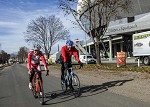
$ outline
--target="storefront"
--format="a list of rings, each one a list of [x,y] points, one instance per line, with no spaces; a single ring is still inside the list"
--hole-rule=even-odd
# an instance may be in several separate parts
[[[132,36],[133,34],[145,31],[149,31],[150,29],[150,14],[148,14],[138,19],[133,22],[122,24],[114,26],[110,26],[107,31],[106,34],[103,39],[103,43],[101,45],[101,49],[100,47],[101,53],[101,57],[109,57],[110,60],[112,60],[112,58],[115,58],[117,54],[117,52],[123,51],[126,52],[127,57],[132,57],[132,51],[133,53],[132,44]],[[90,41],[88,41],[86,46],[84,43],[83,47],[86,47],[87,45],[87,51],[95,57],[95,53],[94,44]]]

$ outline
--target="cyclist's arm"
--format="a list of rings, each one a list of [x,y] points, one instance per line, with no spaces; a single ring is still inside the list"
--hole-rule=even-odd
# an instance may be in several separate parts
[[[47,64],[45,58],[43,54],[41,55],[41,59],[43,63],[45,70],[48,70]]]
[[[80,62],[79,56],[77,51],[75,47],[73,47],[72,52],[73,50],[73,55],[74,55],[78,63],[79,62]]]
[[[31,70],[31,53],[29,51],[28,56],[28,62],[27,67],[30,72]]]
[[[61,50],[62,59],[64,63],[67,62],[66,54],[65,49],[63,46]]]

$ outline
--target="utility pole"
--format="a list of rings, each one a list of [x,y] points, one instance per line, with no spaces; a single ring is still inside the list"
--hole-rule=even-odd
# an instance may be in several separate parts
[[[1,42],[0,44],[0,54],[1,52]]]
[[[59,43],[58,45],[58,53],[59,51]]]

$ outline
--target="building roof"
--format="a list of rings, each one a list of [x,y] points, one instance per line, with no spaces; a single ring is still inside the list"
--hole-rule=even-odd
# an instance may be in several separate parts
[[[125,13],[122,11],[120,11],[119,16],[121,16],[123,18],[127,17],[131,17],[137,15],[150,12],[150,0],[131,0],[132,2],[131,6],[132,4],[132,8],[130,12],[129,13]],[[80,2],[84,1],[82,0],[78,0],[78,2],[77,11],[81,13],[79,14],[82,15],[82,13],[87,9],[85,8],[81,8]],[[93,2],[94,0],[91,1]],[[81,17],[80,15],[79,17]]]

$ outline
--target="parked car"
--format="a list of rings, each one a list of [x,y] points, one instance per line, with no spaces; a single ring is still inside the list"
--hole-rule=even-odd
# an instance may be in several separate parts
[[[51,65],[50,64],[48,60],[47,58],[46,61],[47,65]],[[43,63],[41,59],[40,61],[40,65],[43,66]]]
[[[90,55],[87,55],[87,62],[86,60],[86,55],[80,55],[79,58],[82,63],[86,63],[86,62],[89,64],[95,64],[96,63],[96,59],[92,57],[94,56]]]

